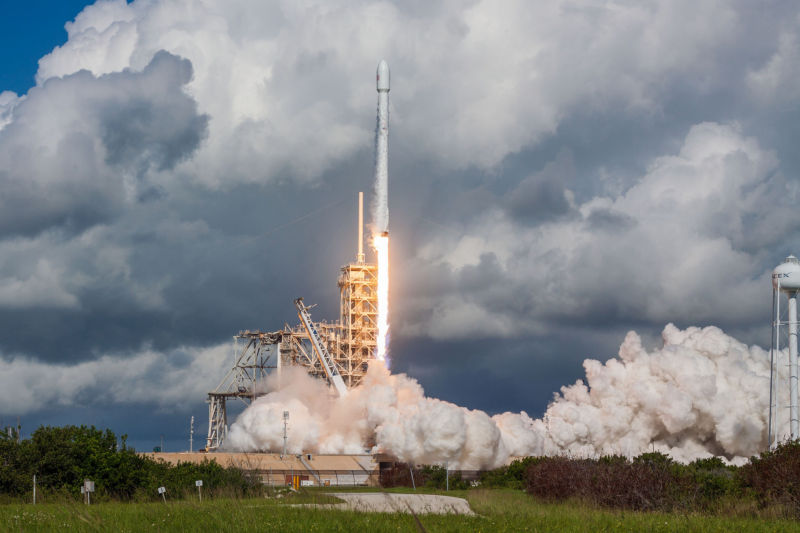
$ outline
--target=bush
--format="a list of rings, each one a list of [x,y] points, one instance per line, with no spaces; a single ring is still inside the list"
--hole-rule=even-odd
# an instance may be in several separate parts
[[[526,472],[526,489],[528,493],[543,499],[554,501],[576,498],[605,507],[640,510],[704,509],[715,505],[723,497],[740,493],[740,487],[734,475],[735,467],[728,467],[719,459],[706,459],[687,465],[677,463],[662,453],[645,453],[630,461],[621,456],[610,456],[597,459],[572,459],[564,457],[543,458],[530,464]]]
[[[776,504],[785,505],[792,509],[795,515],[800,515],[800,441],[795,440],[781,444],[773,451],[764,452],[760,456],[751,458],[749,462],[739,470],[739,478],[742,485],[753,492],[761,505]]]
[[[544,459],[540,457],[527,457],[522,459],[516,459],[506,466],[482,473],[479,478],[481,486],[493,488],[508,488],[521,489],[525,487],[525,475],[527,467]]]

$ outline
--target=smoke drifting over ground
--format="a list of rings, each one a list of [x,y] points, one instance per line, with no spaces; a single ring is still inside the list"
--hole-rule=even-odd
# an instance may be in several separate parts
[[[226,447],[246,451],[282,449],[282,412],[287,409],[291,415],[288,445],[289,452],[344,453],[382,451],[416,464],[448,463],[456,468],[473,469],[497,467],[513,456],[567,454],[590,457],[605,454],[637,455],[655,448],[683,461],[719,454],[738,463],[761,450],[766,442],[768,402],[769,353],[758,347],[748,347],[714,327],[679,329],[669,323],[663,332],[664,347],[647,353],[637,333],[629,332],[620,348],[619,355],[603,364],[595,360],[585,360],[586,379],[561,389],[541,419],[533,419],[524,412],[493,415],[424,396],[422,386],[404,374],[393,375],[380,364],[372,364],[363,383],[344,398],[332,398],[324,384],[297,368],[285,371],[280,381],[276,375],[266,382],[270,392],[244,411],[232,426]]]

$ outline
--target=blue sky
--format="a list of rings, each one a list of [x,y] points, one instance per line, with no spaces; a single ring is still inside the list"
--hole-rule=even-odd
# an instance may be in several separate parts
[[[64,28],[65,22],[74,18],[89,2],[81,0],[28,0],[19,2],[5,0],[2,9],[4,14],[0,21],[0,90],[10,90],[22,95],[35,84],[34,77],[38,67],[38,59],[48,53],[56,46],[64,43],[68,37]]]

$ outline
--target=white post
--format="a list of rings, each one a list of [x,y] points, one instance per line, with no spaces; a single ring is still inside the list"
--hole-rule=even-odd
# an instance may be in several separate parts
[[[358,197],[358,247],[357,262],[362,265],[365,261],[365,256],[363,250],[363,192],[359,192]]]
[[[789,317],[789,341],[790,363],[790,396],[791,438],[794,440],[800,438],[800,426],[798,418],[798,341],[797,336],[798,332],[797,311],[797,291],[789,293],[789,307],[788,311]]]
[[[33,505],[37,504],[36,503],[36,474],[34,474],[33,477]]]

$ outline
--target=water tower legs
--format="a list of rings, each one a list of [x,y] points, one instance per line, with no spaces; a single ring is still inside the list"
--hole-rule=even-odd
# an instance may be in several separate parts
[[[798,341],[797,337],[798,333],[797,310],[797,291],[788,293],[788,323],[790,366],[790,417],[791,421],[790,425],[791,437],[794,440],[800,438],[800,423],[798,419]]]

